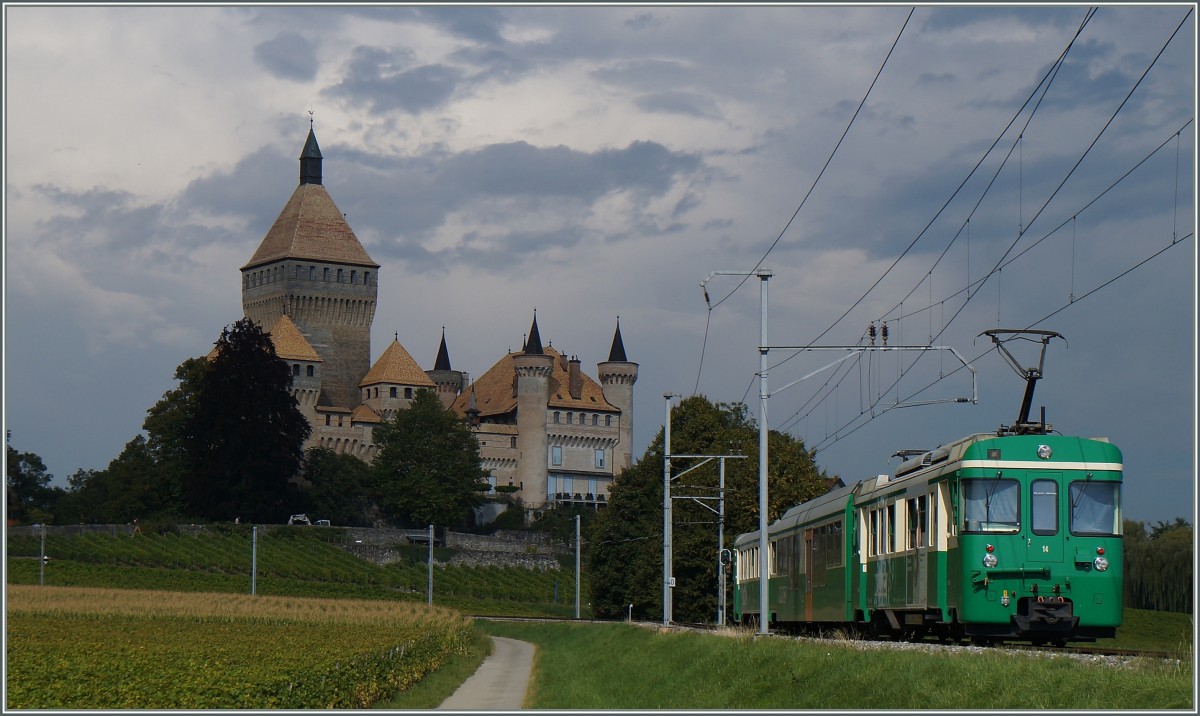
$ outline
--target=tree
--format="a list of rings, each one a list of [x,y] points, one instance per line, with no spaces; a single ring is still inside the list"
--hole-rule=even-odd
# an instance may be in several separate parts
[[[314,447],[306,451],[301,474],[301,483],[305,511],[314,518],[328,519],[332,524],[350,526],[370,526],[373,522],[377,509],[369,492],[369,466],[361,460],[351,455],[336,453],[326,448]]]
[[[1124,520],[1124,606],[1135,608],[1191,613],[1193,601],[1193,528],[1187,521],[1180,517],[1171,523],[1161,521],[1152,526],[1131,520]]]
[[[197,394],[184,396],[194,401],[180,418],[179,436],[186,462],[183,478],[183,497],[189,514],[213,520],[240,519],[257,522],[280,522],[288,515],[289,481],[298,474],[303,457],[303,443],[312,431],[290,390],[292,377],[286,363],[277,357],[268,335],[253,321],[245,317],[222,331],[211,366],[200,375]],[[167,422],[177,416],[169,410],[160,415]]]
[[[184,434],[185,426],[194,420],[203,384],[213,365],[206,357],[188,358],[175,369],[174,378],[180,383],[177,387],[169,391],[153,406],[148,411],[142,427],[146,434],[146,447],[158,471],[159,477],[166,485],[164,489],[172,491],[175,503],[181,507],[184,479],[190,468],[189,455]]]
[[[371,468],[371,483],[384,514],[404,525],[417,527],[433,524],[447,527],[460,525],[468,520],[472,509],[483,504],[487,473],[481,467],[478,443],[464,420],[442,406],[436,394],[430,390],[419,390],[407,409],[398,411],[391,420],[374,429],[373,438],[379,449]]]
[[[35,523],[44,523],[53,521],[56,502],[66,493],[63,489],[49,486],[54,476],[49,474],[41,456],[31,452],[20,453],[10,445],[6,445],[6,477],[8,501],[8,519]]]
[[[145,437],[138,435],[126,445],[121,454],[103,471],[81,470],[70,476],[68,494],[60,503],[64,521],[100,523],[131,523],[136,519],[141,520],[175,516],[177,501],[176,487],[173,481],[164,477],[163,470],[155,459]]]
[[[662,616],[663,472],[663,435],[661,431],[639,462],[619,475],[611,491],[608,508],[599,512],[589,532],[589,570],[593,612],[600,617],[623,617],[632,602],[634,613],[645,617]],[[745,459],[726,460],[725,548],[729,548],[737,534],[758,529],[758,430],[742,404],[714,404],[701,396],[687,398],[672,410],[672,454],[747,455]],[[672,571],[677,583],[673,593],[673,617],[680,621],[705,621],[716,615],[717,559],[715,514],[692,500],[673,501]],[[789,507],[826,492],[826,478],[801,440],[773,431],[768,436],[769,519],[776,519]],[[718,479],[717,460],[688,474],[683,483],[690,486],[673,494],[717,495]],[[688,463],[674,460],[673,472],[678,474]]]

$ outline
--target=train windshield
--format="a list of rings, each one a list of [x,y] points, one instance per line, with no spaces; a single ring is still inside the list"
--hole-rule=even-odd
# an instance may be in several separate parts
[[[1019,483],[1015,480],[997,478],[987,479],[968,479],[961,482],[964,520],[966,532],[1016,532],[1019,527]]]
[[[1070,517],[1070,528],[1073,535],[1119,535],[1121,531],[1121,519],[1118,508],[1120,482],[1077,481],[1071,483],[1069,488],[1071,508]]]

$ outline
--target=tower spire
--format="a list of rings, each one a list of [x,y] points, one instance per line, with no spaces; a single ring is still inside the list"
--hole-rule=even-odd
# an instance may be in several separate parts
[[[310,129],[300,159],[300,184],[322,184],[322,155],[318,145],[312,125],[312,117],[310,112]]]
[[[525,343],[524,352],[527,355],[543,355],[544,353],[541,341],[536,318],[536,310],[535,308],[533,321],[530,330],[529,335]]]
[[[437,355],[435,362],[434,370],[439,371],[445,370],[446,371],[452,370],[448,354],[448,350],[445,337],[445,331],[443,326],[441,340]]]
[[[619,323],[619,317],[618,315],[616,327],[608,359],[611,362],[628,362],[621,334]]]

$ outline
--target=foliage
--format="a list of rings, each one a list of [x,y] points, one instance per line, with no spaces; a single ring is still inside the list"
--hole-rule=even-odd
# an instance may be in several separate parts
[[[213,520],[241,519],[254,522],[280,522],[287,516],[289,482],[299,471],[303,456],[302,445],[312,431],[290,390],[292,377],[286,363],[277,357],[268,334],[252,320],[243,318],[221,332],[210,369],[202,374],[193,412],[183,416],[181,429],[184,452],[187,459],[183,493],[189,514]]]
[[[568,545],[573,545],[575,541],[575,519],[577,515],[580,519],[580,529],[581,535],[587,534],[591,524],[600,512],[589,506],[563,503],[541,512],[541,516],[534,520],[529,526],[529,530],[546,534],[550,536],[560,543]]]
[[[119,524],[160,520],[174,515],[177,493],[177,484],[165,476],[145,437],[138,435],[127,444],[121,454],[103,471],[80,470],[69,479],[69,490],[60,503],[60,521],[67,523],[86,523]]]
[[[478,443],[465,421],[443,407],[433,390],[419,390],[408,409],[397,411],[392,419],[375,428],[373,434],[379,449],[371,468],[371,483],[384,515],[401,525],[419,527],[431,524],[450,527],[464,523],[471,515],[472,509],[484,503],[484,493],[488,488],[486,473],[481,467]]]
[[[304,510],[312,519],[328,519],[333,525],[368,526],[373,525],[376,514],[374,503],[369,494],[369,466],[359,458],[346,454],[338,454],[326,448],[314,447],[305,452],[301,475],[301,487]]]
[[[609,507],[599,512],[588,534],[589,562],[594,612],[601,617],[625,618],[631,603],[635,618],[662,617],[663,435],[661,431],[637,464],[621,473],[610,492]],[[758,433],[743,404],[716,404],[695,395],[672,409],[672,454],[745,455],[745,459],[727,459],[725,471],[725,548],[740,533],[758,529]],[[717,557],[716,518],[713,511],[691,500],[673,501],[673,573],[677,582],[673,595],[673,617],[678,621],[707,621],[716,614]],[[769,432],[769,517],[776,520],[787,508],[826,492],[825,477],[802,442],[787,434]],[[717,496],[719,462],[713,461],[676,482],[672,494]],[[675,475],[699,460],[675,460],[672,468]]]
[[[31,452],[20,453],[10,445],[6,445],[7,514],[9,519],[31,523],[45,523],[54,520],[53,512],[56,503],[64,493],[64,489],[50,486],[53,475],[48,473],[41,456]]]
[[[194,709],[225,708],[362,708],[419,680],[453,653],[465,653],[470,640],[470,624],[459,615],[441,608],[379,608],[377,603],[255,599],[206,594],[175,595],[163,600],[163,593],[30,588],[9,590],[7,706],[11,708]]]
[[[1132,520],[1124,520],[1124,602],[1127,607],[1193,613],[1194,546],[1192,526],[1182,518],[1177,518],[1173,523],[1161,522],[1151,526]]]

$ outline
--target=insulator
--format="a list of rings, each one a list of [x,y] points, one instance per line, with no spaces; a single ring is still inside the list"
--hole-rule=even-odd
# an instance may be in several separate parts
[[[886,323],[883,323],[881,330],[882,341],[884,346],[888,345],[887,344],[888,336],[888,327]]]
[[[874,346],[876,337],[876,328],[874,322],[872,321],[869,326],[868,333],[871,345]]]

